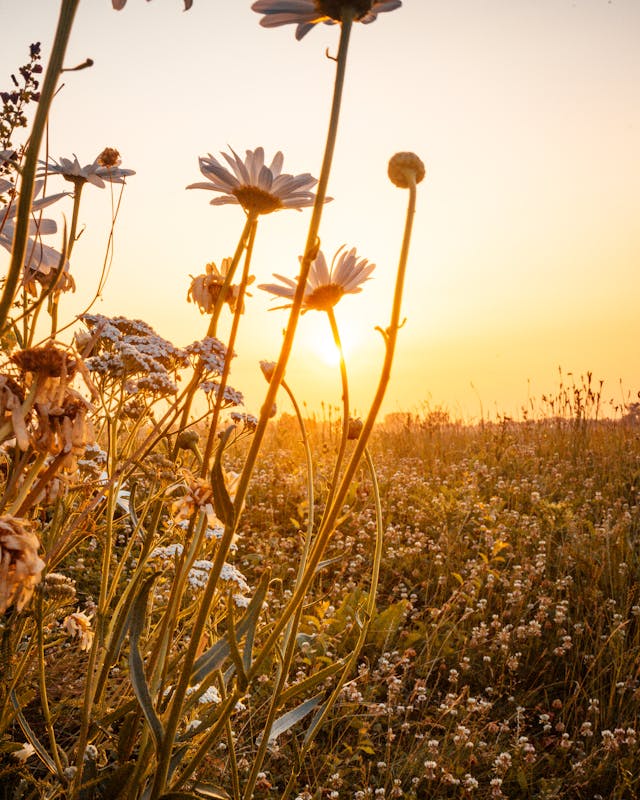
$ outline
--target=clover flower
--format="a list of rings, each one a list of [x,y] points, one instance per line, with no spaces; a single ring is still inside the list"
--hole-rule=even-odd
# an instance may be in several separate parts
[[[61,157],[58,163],[54,158],[49,161],[39,161],[43,166],[40,174],[61,174],[66,180],[76,184],[90,183],[99,188],[105,188],[105,180],[114,183],[121,184],[125,183],[124,178],[136,174],[133,170],[120,168],[121,159],[117,150],[113,148],[105,148],[96,158],[93,163],[81,166],[76,155],[73,153],[73,160]]]
[[[392,11],[402,6],[401,0],[256,0],[251,7],[255,11],[264,15],[260,22],[263,27],[275,27],[288,24],[296,24],[296,39],[300,40],[318,23],[330,24],[341,23],[345,9],[350,9],[354,14],[353,20],[367,24],[376,20],[378,13]]]
[[[17,610],[21,611],[30,599],[36,586],[40,581],[45,562],[38,556],[40,543],[32,528],[32,523],[28,520],[3,514],[0,518],[0,614],[4,613],[9,606],[15,604]]]
[[[370,278],[376,265],[356,256],[356,248],[346,251],[343,246],[335,253],[330,271],[324,255],[320,250],[311,267],[307,279],[302,306],[303,312],[313,309],[326,311],[335,306],[344,294],[362,292],[361,285]],[[275,295],[292,300],[297,288],[297,281],[274,273],[273,275],[285,285],[273,284],[263,284],[258,287]],[[286,308],[291,304],[277,307]]]
[[[308,173],[295,176],[282,172],[283,158],[282,152],[278,151],[268,167],[264,162],[264,148],[258,147],[255,151],[247,150],[244,161],[231,149],[232,156],[222,152],[223,157],[231,169],[229,170],[210,154],[199,159],[200,169],[209,182],[200,182],[189,185],[186,189],[199,188],[218,192],[223,195],[210,201],[210,205],[240,204],[247,213],[260,214],[268,214],[280,209],[298,209],[313,205],[315,196],[310,190],[318,181]]]

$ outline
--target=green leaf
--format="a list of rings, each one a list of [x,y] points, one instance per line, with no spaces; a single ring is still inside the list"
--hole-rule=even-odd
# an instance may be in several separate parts
[[[280,702],[284,704],[298,695],[305,693],[332,676],[341,670],[345,663],[345,659],[339,659],[339,660],[321,669],[286,689],[280,696]]]
[[[396,603],[391,605],[378,615],[371,621],[367,637],[367,641],[374,643],[377,646],[382,648],[397,635],[403,624],[406,611],[408,604],[408,600],[401,600]]]
[[[222,465],[222,456],[226,444],[231,434],[235,429],[235,426],[231,425],[220,435],[220,442],[216,454],[210,477],[212,489],[212,497],[215,514],[225,526],[233,525],[235,518],[235,511],[234,506],[226,487]]]
[[[324,692],[305,701],[295,708],[287,712],[275,720],[269,735],[269,744],[275,743],[278,737],[296,724],[318,706],[324,696]]]
[[[11,690],[10,696],[12,704],[16,712],[16,716],[21,729],[27,740],[34,748],[38,756],[47,767],[52,774],[57,774],[57,770],[53,761],[29,725],[23,714],[14,690]]]
[[[223,637],[198,658],[194,664],[190,680],[191,684],[202,683],[212,671],[218,670],[229,656],[231,651],[228,639]],[[253,641],[258,620],[266,594],[270,578],[270,570],[266,570],[263,575],[254,595],[248,606],[244,615],[235,627],[236,633],[236,641],[238,641],[245,635]]]
[[[164,734],[164,730],[161,722],[154,709],[149,688],[146,680],[143,661],[140,651],[139,642],[145,623],[147,602],[149,593],[159,573],[154,573],[144,583],[132,606],[129,617],[130,639],[130,649],[129,660],[131,680],[135,695],[151,731],[157,753],[161,751]]]

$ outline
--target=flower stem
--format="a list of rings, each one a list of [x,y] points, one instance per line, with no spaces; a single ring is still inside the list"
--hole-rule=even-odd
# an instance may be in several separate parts
[[[344,355],[344,351],[335,316],[334,309],[330,307],[327,312],[335,344],[338,350],[342,384],[343,418],[341,438],[339,449],[334,468],[334,472],[325,504],[326,509],[330,508],[337,486],[347,443],[349,423],[349,395],[348,380]]]
[[[11,261],[0,300],[0,332],[4,331],[5,325],[15,294],[26,253],[28,237],[28,229],[38,156],[50,108],[56,89],[56,85],[62,70],[65,53],[70,36],[74,17],[80,0],[62,0],[54,42],[49,62],[43,83],[26,154],[22,175]]]
[[[301,263],[299,279],[282,345],[281,352],[262,407],[258,423],[240,479],[234,503],[235,509],[234,522],[227,524],[217,548],[214,562],[201,601],[193,632],[182,667],[182,671],[170,707],[165,730],[165,741],[149,800],[157,800],[164,790],[167,781],[173,745],[180,719],[182,706],[199,646],[200,633],[204,630],[223,565],[234,536],[247,491],[249,482],[266,429],[271,410],[289,358],[302,305],[308,272],[318,250],[318,234],[336,142],[341,102],[345,76],[349,41],[353,18],[353,10],[345,11],[341,31],[333,98],[326,146],[304,253]],[[290,612],[287,617],[283,617],[280,632],[291,616]]]

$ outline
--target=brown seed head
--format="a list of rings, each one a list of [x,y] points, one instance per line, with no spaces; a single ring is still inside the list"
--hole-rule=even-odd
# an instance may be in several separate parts
[[[97,160],[98,164],[103,167],[108,168],[118,167],[120,165],[121,161],[120,155],[118,149],[107,147],[98,155]]]

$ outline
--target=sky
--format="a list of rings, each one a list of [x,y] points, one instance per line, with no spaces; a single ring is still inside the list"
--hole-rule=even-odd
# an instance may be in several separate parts
[[[378,266],[361,294],[343,297],[335,312],[345,340],[354,413],[366,414],[384,354],[377,326],[387,326],[408,195],[387,180],[387,160],[397,151],[413,150],[424,160],[428,173],[419,190],[397,355],[382,413],[423,413],[440,407],[467,421],[544,410],[543,395],[557,393],[561,370],[566,384],[590,373],[614,406],[634,400],[640,387],[640,223],[640,2],[636,0],[404,0],[402,8],[353,29],[339,136],[320,237],[329,258],[344,243]],[[298,43],[291,26],[264,30],[248,0],[196,0],[188,13],[180,0],[129,0],[124,10],[115,12],[108,0],[81,0],[67,54],[68,67],[92,57],[93,68],[65,74],[50,117],[48,153],[90,163],[105,146],[116,147],[135,175],[128,179],[118,216],[109,282],[93,311],[143,319],[176,344],[184,345],[205,335],[208,322],[186,298],[191,277],[233,252],[245,218],[239,207],[211,207],[212,193],[184,188],[200,179],[198,156],[265,147],[267,158],[282,149],[285,172],[319,174],[332,89],[339,28],[319,25]],[[272,281],[273,272],[295,277],[311,213],[280,211],[261,219],[252,264],[256,279],[241,328],[231,382],[245,394],[247,410],[257,414],[266,387],[257,361],[277,358],[286,316],[256,284]],[[337,365],[328,363],[330,332],[326,316],[312,311],[302,317],[286,380],[309,413],[341,404]],[[73,251],[72,268],[78,290],[62,300],[61,317],[79,313],[93,293],[105,255],[112,203],[109,191],[86,187],[80,217],[84,232]],[[52,0],[1,0],[0,89],[10,88],[10,73],[27,60],[29,43],[41,40],[46,62],[60,5]]]

